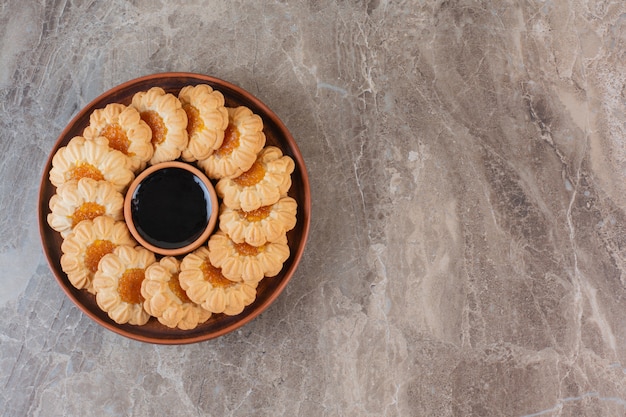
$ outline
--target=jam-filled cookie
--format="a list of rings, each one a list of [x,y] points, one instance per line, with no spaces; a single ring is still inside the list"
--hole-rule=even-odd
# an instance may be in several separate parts
[[[222,144],[225,130],[228,125],[228,114],[224,104],[224,97],[221,92],[214,90],[209,85],[201,84],[200,85],[183,87],[178,96],[187,115],[187,129],[189,140],[187,148],[182,153],[183,160],[189,162],[206,159]]]
[[[74,180],[64,183],[57,189],[57,193],[50,198],[49,205],[51,212],[47,217],[48,224],[64,238],[83,220],[92,220],[99,216],[106,215],[117,221],[123,220],[123,210],[124,198],[122,194],[115,190],[112,184],[106,181],[98,181],[88,178],[82,178],[78,180]]]
[[[134,173],[128,166],[128,158],[120,152],[109,147],[106,137],[98,137],[92,140],[88,140],[81,136],[76,136],[70,140],[66,146],[59,148],[53,157],[49,178],[52,184],[57,187],[68,181],[89,178],[99,181],[103,180],[111,182],[117,191],[123,192],[134,178]]]
[[[211,317],[212,313],[190,300],[186,293],[181,287],[179,281],[180,263],[175,257],[164,257],[159,261],[149,266],[145,272],[145,278],[141,287],[141,293],[144,298],[144,309],[152,316],[156,317],[158,321],[168,327],[186,330],[195,328],[198,324],[203,323]]]
[[[208,242],[209,256],[212,265],[222,269],[223,275],[230,280],[241,281],[255,285],[265,277],[272,277],[278,274],[282,268],[284,262],[288,259],[290,252],[285,234],[275,242],[269,242],[257,247],[244,243],[236,243],[227,235],[220,230],[212,235]]]
[[[151,140],[155,152],[149,162],[153,165],[162,162],[174,160],[180,157],[182,152],[188,146],[187,121],[187,115],[179,99],[172,94],[165,92],[161,87],[152,87],[147,91],[137,92],[132,99],[132,106],[138,110],[141,118],[150,128],[152,133]]]
[[[246,243],[253,246],[260,246],[268,242],[273,242],[278,240],[296,226],[297,203],[295,199],[286,196],[279,199],[279,201],[271,205],[266,206],[262,206],[255,210],[249,211],[244,211],[240,209],[233,209],[228,207],[224,204],[220,205],[219,228],[228,235],[236,243]]]
[[[229,119],[221,146],[206,159],[199,160],[198,164],[210,178],[217,179],[239,175],[249,169],[256,159],[257,155],[265,145],[266,139],[263,129],[262,119],[245,106],[234,108],[227,108]]]
[[[179,277],[181,287],[185,290],[190,299],[199,304],[205,309],[215,313],[223,313],[227,315],[236,315],[241,313],[245,307],[253,302],[256,298],[256,285],[244,282],[235,282],[228,279],[222,274],[221,270],[213,265],[209,258],[209,250],[205,247],[201,247],[194,252],[185,256],[181,264],[181,271]]]
[[[253,165],[246,171],[237,177],[233,178],[224,178],[218,181],[216,188],[217,195],[222,198],[225,205],[230,208],[251,211],[277,202],[281,196],[285,195],[291,186],[291,174],[295,168],[293,160],[288,156],[284,156],[279,148],[272,146],[268,146],[261,151]]]
[[[143,169],[151,158],[154,152],[151,142],[152,133],[150,127],[141,118],[139,113],[135,108],[116,103],[110,103],[105,108],[94,110],[90,116],[90,124],[83,132],[83,136],[88,139],[94,139],[100,136],[104,136],[108,139],[110,147],[123,153],[129,158],[130,168],[135,172]]]
[[[119,324],[129,323],[135,325],[143,325],[149,320],[150,316],[143,307],[144,299],[141,293],[141,288],[145,275],[145,270],[156,261],[154,254],[148,250],[139,246],[135,247],[127,246],[118,246],[113,252],[106,255],[102,258],[92,283],[96,293],[96,301],[99,307],[108,314],[110,318]]]
[[[115,220],[107,216],[101,216],[91,220],[84,220],[78,224],[62,243],[61,247],[62,255],[60,261],[62,270],[66,273],[69,280],[73,286],[79,289],[86,289],[89,293],[94,293],[93,278],[102,257],[110,253],[119,246],[133,246],[137,244],[131,236],[125,222]]]

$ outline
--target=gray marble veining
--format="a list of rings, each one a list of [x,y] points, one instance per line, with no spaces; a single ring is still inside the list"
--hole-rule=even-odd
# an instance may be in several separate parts
[[[626,416],[626,99],[626,4],[620,0],[470,1],[201,1],[6,1],[0,4],[0,252],[0,408],[3,416],[207,415],[214,416]],[[252,92],[277,113],[293,134],[303,154],[311,180],[313,204],[310,240],[298,271],[278,301],[252,323],[219,339],[187,346],[154,346],[125,339],[97,326],[71,303],[58,287],[42,253],[36,217],[37,196],[42,167],[61,129],[81,107],[109,88],[138,76],[163,71],[193,71],[226,79]]]

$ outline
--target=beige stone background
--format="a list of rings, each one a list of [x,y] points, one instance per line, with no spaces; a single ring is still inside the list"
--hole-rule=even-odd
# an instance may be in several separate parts
[[[5,0],[0,3],[0,369],[0,415],[5,416],[561,416],[624,416],[626,410],[626,4],[621,0],[247,1],[61,1]],[[42,168],[60,131],[78,110],[107,89],[138,76],[165,71],[190,71],[222,78],[249,90],[276,112],[294,135],[306,162],[312,189],[311,235],[299,269],[278,301],[251,323],[230,334],[208,342],[182,346],[155,346],[126,339],[101,328],[80,312],[59,288],[42,253],[37,223],[37,195]]]

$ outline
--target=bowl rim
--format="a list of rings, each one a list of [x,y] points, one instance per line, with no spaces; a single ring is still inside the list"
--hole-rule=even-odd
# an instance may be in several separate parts
[[[201,246],[209,237],[216,225],[219,213],[219,204],[216,192],[213,185],[206,175],[194,166],[190,164],[180,161],[168,161],[150,166],[142,171],[131,183],[126,192],[123,209],[124,218],[127,226],[131,234],[140,245],[149,250],[160,255],[167,256],[177,256],[189,253]],[[131,210],[133,197],[136,190],[145,179],[152,174],[161,170],[175,168],[184,170],[192,174],[200,180],[204,185],[209,194],[211,211],[208,222],[203,231],[195,240],[184,246],[176,248],[162,248],[148,242],[139,232],[134,222]]]
[[[253,320],[266,310],[278,298],[292,278],[302,258],[309,236],[310,227],[311,197],[309,177],[302,155],[295,140],[281,119],[264,103],[250,92],[226,80],[203,74],[191,72],[160,72],[136,77],[110,88],[79,109],[58,135],[51,149],[42,171],[40,179],[38,201],[38,219],[41,244],[45,257],[57,283],[65,294],[82,312],[99,325],[114,333],[140,342],[164,345],[178,345],[196,343],[217,338],[240,328]],[[45,229],[49,227],[46,219],[49,203],[44,197],[44,187],[49,181],[49,171],[55,152],[76,123],[95,105],[118,91],[130,88],[137,84],[154,81],[156,86],[158,81],[173,78],[192,78],[199,84],[205,82],[231,90],[242,97],[250,104],[260,109],[270,117],[294,151],[293,155],[302,181],[302,192],[303,200],[299,211],[303,217],[299,218],[302,228],[299,238],[300,243],[290,255],[291,266],[273,292],[269,295],[249,313],[238,320],[212,332],[176,338],[161,338],[138,334],[120,328],[113,322],[105,321],[80,302],[60,274],[53,266],[54,262],[45,238]]]

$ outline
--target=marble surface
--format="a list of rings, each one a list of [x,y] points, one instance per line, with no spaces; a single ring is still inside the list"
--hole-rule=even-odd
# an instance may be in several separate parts
[[[620,0],[477,1],[473,0],[265,1],[4,1],[0,5],[0,258],[0,410],[1,416],[252,416],[626,416],[626,3]],[[311,235],[299,269],[281,297],[257,319],[237,331],[212,341],[182,346],[157,346],[129,340],[103,329],[80,312],[59,288],[41,251],[36,210],[41,169],[59,132],[77,111],[105,90],[137,76],[164,71],[190,71],[228,80],[252,92],[274,110],[292,132],[306,161],[313,192]]]

